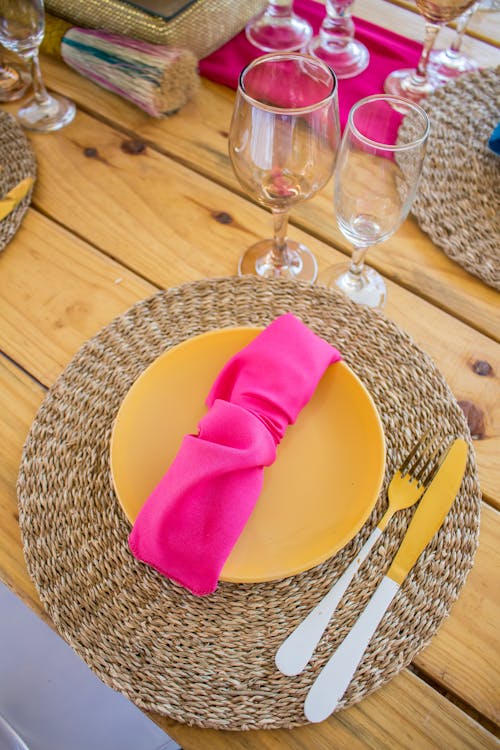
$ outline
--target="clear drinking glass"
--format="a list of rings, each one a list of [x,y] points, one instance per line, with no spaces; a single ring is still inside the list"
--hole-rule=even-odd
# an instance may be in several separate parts
[[[23,67],[13,62],[0,61],[0,102],[6,102],[18,100],[25,94],[31,82],[30,76],[27,70]]]
[[[261,204],[271,209],[274,220],[274,238],[258,242],[247,250],[240,260],[238,270],[240,274],[255,274],[269,278],[295,278],[313,282],[317,275],[317,263],[310,250],[303,245],[286,238],[288,214],[292,206],[311,197],[327,183],[333,173],[340,134],[337,97],[337,82],[331,69],[321,61],[296,53],[275,53],[261,57],[249,64],[241,73],[229,135],[229,154],[237,177],[244,188]]]
[[[300,17],[293,12],[293,0],[269,0],[267,6],[263,12],[248,23],[245,29],[248,40],[255,46],[264,51],[270,52],[275,51],[295,51],[303,49],[312,37],[312,28],[308,21]]]
[[[353,244],[352,262],[333,266],[320,279],[324,284],[339,289],[356,302],[379,309],[384,306],[386,299],[386,287],[382,278],[374,269],[363,265],[368,248],[386,240],[397,230],[408,214],[416,191],[424,158],[429,129],[428,116],[420,106],[410,101],[383,95],[375,95],[360,100],[351,109],[342,140],[335,173],[334,206],[338,225],[343,234]]]
[[[354,0],[326,0],[326,15],[321,26],[318,36],[314,38],[308,47],[309,53],[326,62],[332,68],[339,79],[343,79],[353,77],[365,70],[369,63],[369,52],[365,45],[354,38],[355,29],[350,10]]]
[[[423,50],[416,69],[402,69],[394,71],[386,78],[384,85],[384,91],[388,94],[399,96],[418,102],[422,98],[433,92],[442,82],[437,78],[433,78],[428,62],[439,30],[448,23],[456,19],[474,4],[475,0],[416,0],[417,8],[425,20],[425,34]]]
[[[475,2],[472,6],[467,9],[458,19],[455,27],[456,31],[454,38],[450,46],[445,49],[434,50],[430,53],[429,60],[429,67],[432,77],[436,78],[445,83],[449,80],[458,76],[464,73],[471,72],[479,68],[478,63],[474,60],[461,52],[462,43],[469,22],[472,16],[480,6],[480,2]]]
[[[16,113],[20,122],[26,129],[41,132],[45,132],[58,129],[71,122],[75,113],[75,104],[63,97],[49,94],[44,85],[40,68],[38,50],[44,34],[44,9],[43,0],[0,0],[0,42],[8,49],[16,53],[30,63],[35,96]]]

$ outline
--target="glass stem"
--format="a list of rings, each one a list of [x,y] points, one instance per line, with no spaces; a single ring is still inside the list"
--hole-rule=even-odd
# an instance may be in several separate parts
[[[458,55],[460,51],[465,33],[470,19],[476,8],[476,4],[475,4],[459,17],[456,26],[456,33],[448,51],[453,55]]]
[[[347,2],[341,2],[338,0],[326,0],[326,15],[321,25],[319,34],[322,41],[322,45],[344,48],[352,41],[355,32],[354,25],[350,12],[351,0]]]
[[[355,275],[353,276],[359,277],[363,270],[365,257],[369,247],[368,245],[360,247],[356,246],[354,247],[351,258],[351,264],[349,269],[349,273]]]
[[[271,252],[271,263],[276,268],[280,268],[287,265],[286,251],[286,247],[288,220],[288,211],[273,211],[274,232],[273,241],[273,248]]]
[[[34,93],[34,98],[39,105],[45,105],[51,100],[44,83],[41,72],[38,53],[36,51],[32,56],[31,60],[32,72],[32,77]]]
[[[434,46],[437,35],[441,27],[440,23],[426,22],[425,27],[425,33],[424,44],[420,59],[417,66],[416,75],[417,79],[427,80],[427,68],[430,54]]]

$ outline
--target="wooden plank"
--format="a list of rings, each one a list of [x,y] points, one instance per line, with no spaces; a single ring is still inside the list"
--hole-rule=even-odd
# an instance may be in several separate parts
[[[35,587],[28,575],[23,553],[15,488],[23,443],[34,415],[45,395],[45,389],[26,375],[4,357],[0,357],[0,412],[2,416],[2,445],[0,467],[0,510],[2,521],[0,528],[0,578],[32,608],[40,614],[41,607]]]
[[[247,750],[333,750],[372,750],[380,748],[387,750],[473,750],[498,748],[499,744],[494,735],[485,730],[445,698],[430,688],[416,676],[405,670],[391,682],[350,709],[339,714],[318,725],[306,725],[289,731],[274,730],[226,733],[185,727],[168,719],[152,716],[162,727],[182,745],[183,750],[199,750],[202,746],[213,750],[233,750],[238,747]]]
[[[80,346],[113,318],[127,309],[136,301],[153,293],[156,288],[135,276],[47,219],[30,210],[15,238],[0,255],[0,276],[2,280],[0,349],[17,362],[43,384],[50,385]]]
[[[205,82],[199,94],[176,115],[163,121],[153,120],[130,104],[96,87],[60,64],[47,59],[44,64],[48,80],[52,86],[73,98],[83,107],[91,110],[101,117],[112,120],[141,139],[233,190],[243,194],[232,171],[227,153],[227,136],[235,94],[228,88]],[[387,276],[431,300],[488,335],[500,338],[500,327],[496,313],[499,294],[465,271],[434,246],[413,219],[408,219],[393,237],[370,251],[370,262]],[[110,136],[98,132],[82,114],[77,121],[49,143],[42,135],[33,139],[42,165],[40,186],[35,199],[43,210],[78,232],[78,218],[83,219],[82,193],[67,191],[67,174],[76,175],[77,168],[85,171],[83,152],[84,145],[101,151],[110,141]],[[346,253],[350,252],[349,244],[337,228],[332,209],[331,184],[312,200],[298,206],[292,214],[293,223]],[[140,179],[129,166],[129,177]],[[144,210],[139,198],[134,210]],[[65,201],[60,200],[61,191],[65,191]],[[45,190],[42,181],[46,173],[47,178]],[[108,169],[107,179],[115,179]],[[72,149],[70,143],[73,137],[76,148]],[[107,152],[102,158],[110,158]]]
[[[96,162],[94,171],[75,176],[73,185],[65,189],[86,192],[93,184],[97,199],[88,204],[87,233],[94,242],[96,231],[113,243],[112,251],[135,270],[166,287],[195,278],[231,275],[237,254],[269,228],[269,216],[265,211],[185,171],[194,184],[183,183],[183,167],[169,162],[170,182],[165,178],[165,171],[155,172],[155,164],[166,160],[154,152],[145,158],[141,183],[130,183],[125,167],[124,188],[120,189],[120,168],[123,152],[117,146],[115,151],[101,147],[105,163]],[[139,280],[112,260],[106,258],[34,211],[29,211],[16,237],[0,257],[3,292],[0,301],[0,316],[4,322],[0,331],[0,347],[44,384],[50,385],[81,344],[135,300],[153,293],[155,287]],[[434,358],[458,400],[472,401],[484,416],[484,435],[475,443],[482,488],[486,497],[500,507],[500,467],[497,460],[500,442],[500,411],[497,397],[500,347],[477,332],[395,284],[388,282],[389,296],[386,314],[412,335],[418,345]],[[343,256],[316,241],[313,246],[323,266]],[[146,212],[142,221],[126,218],[136,196],[142,196]],[[493,370],[489,376],[478,375],[473,369],[476,361],[487,361]],[[232,212],[232,223],[221,223],[214,218],[221,211]],[[53,189],[63,203],[61,181],[55,178]],[[295,229],[294,237],[309,244],[311,238]],[[164,207],[175,203],[175,210],[167,214]],[[201,252],[197,248],[201,237],[206,249]],[[99,184],[107,186],[109,193],[100,193]],[[154,210],[147,208],[149,199]]]
[[[498,627],[500,616],[500,602],[497,595],[498,585],[495,581],[496,571],[500,570],[500,513],[487,506],[483,506],[479,547],[474,566],[461,593],[448,618],[430,644],[416,658],[415,665],[434,680],[464,700],[493,722],[500,726],[500,697],[499,686],[500,664],[500,633]]]
[[[219,732],[190,728],[156,715],[152,717],[187,750],[209,747],[215,750],[257,750],[283,747],[292,750],[343,748],[351,750],[379,747],[400,749],[404,747],[427,748],[492,748],[497,746],[493,736],[416,676],[405,670],[389,684],[351,709],[318,726],[305,726],[290,732],[283,730],[260,732]],[[488,696],[493,696],[496,682],[494,664],[498,654],[495,644],[498,638],[496,626],[497,619],[494,600],[495,574],[491,546],[483,541],[475,568],[448,622],[419,659],[419,665],[441,678],[444,687],[456,687],[447,670],[442,676],[439,670],[453,650],[453,670],[474,676],[463,697],[484,708],[490,706],[490,697],[480,699],[480,693],[488,682]],[[3,520],[0,530],[0,575],[37,613],[47,619],[26,570],[19,535],[15,486],[22,445],[29,427],[44,394],[43,388],[5,358],[0,358],[0,409],[7,427],[5,444],[0,465],[0,508]],[[468,632],[467,627],[477,610],[477,597],[481,598],[481,625]],[[475,667],[483,668],[489,658],[492,662],[479,680]],[[474,654],[474,670],[464,662]],[[494,543],[498,551],[498,524]],[[470,643],[463,643],[467,631]],[[490,518],[485,518],[489,530]]]

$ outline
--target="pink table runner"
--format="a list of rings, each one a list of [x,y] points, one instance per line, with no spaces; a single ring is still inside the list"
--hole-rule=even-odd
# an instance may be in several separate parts
[[[416,67],[423,46],[419,43],[358,18],[354,18],[356,38],[366,45],[370,53],[370,62],[368,68],[356,77],[339,81],[339,99],[340,121],[343,129],[350,109],[357,100],[369,95],[383,92],[383,83],[388,74],[394,70],[406,67]],[[252,60],[264,53],[249,43],[243,31],[209,56],[200,61],[200,73],[207,78],[235,89],[237,88],[239,74],[245,65]],[[309,20],[316,35],[324,17],[325,9],[323,5],[312,0],[295,0],[294,9],[297,14]]]

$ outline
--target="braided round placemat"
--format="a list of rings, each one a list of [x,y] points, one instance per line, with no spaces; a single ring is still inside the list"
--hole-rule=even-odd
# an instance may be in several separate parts
[[[36,177],[36,161],[32,148],[21,127],[13,116],[4,111],[0,111],[0,199],[26,177]],[[20,202],[0,223],[0,252],[6,246],[19,227],[30,203],[32,187],[28,193]]]
[[[447,255],[469,272],[493,287],[500,289],[500,157],[488,149],[488,141],[500,117],[500,67],[464,75],[448,83],[421,103],[431,119],[431,130],[419,189],[411,210],[420,226]]]
[[[127,695],[138,705],[190,724],[223,729],[290,727],[304,723],[303,702],[309,686],[333,648],[344,637],[390,564],[413,511],[399,512],[353,583],[312,661],[300,676],[288,679],[276,670],[273,656],[283,639],[321,598],[352,559],[385,510],[387,482],[424,430],[470,439],[464,415],[435,365],[396,325],[325,288],[294,282],[265,282],[249,276],[195,282],[160,293],[133,306],[82,347],[48,393],[34,421],[25,445],[18,483],[21,528],[28,567],[42,600],[60,633],[104,682]],[[242,325],[266,325],[285,311],[291,311],[340,350],[372,394],[384,424],[387,447],[386,477],[378,502],[366,526],[340,553],[316,568],[278,582],[251,584],[222,583],[213,595],[198,599],[133,558],[127,544],[129,525],[114,494],[109,469],[109,450],[112,425],[123,398],[140,373],[166,349],[207,330]],[[340,706],[350,706],[397,674],[431,638],[454,602],[473,563],[479,529],[480,493],[471,447],[465,478],[446,521],[409,575],[377,631]],[[359,454],[359,469],[363,471],[363,454]]]

